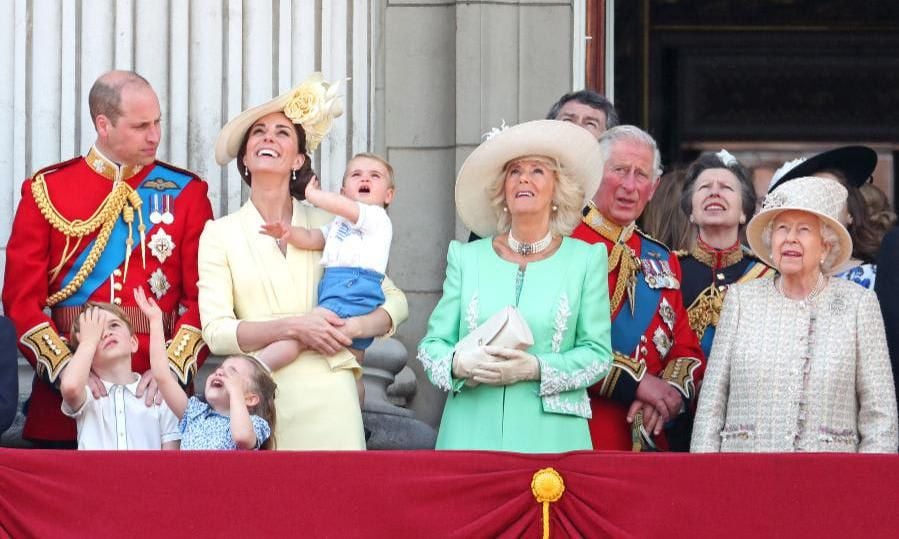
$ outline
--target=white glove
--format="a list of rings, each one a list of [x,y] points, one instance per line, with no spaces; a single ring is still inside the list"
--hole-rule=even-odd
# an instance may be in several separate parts
[[[500,361],[479,364],[473,369],[471,378],[474,382],[497,386],[510,385],[522,381],[539,379],[539,363],[534,355],[520,350],[500,347],[486,346],[483,350],[491,356],[498,358]]]
[[[454,377],[462,379],[466,379],[466,385],[473,387],[479,385],[472,379],[472,371],[483,364],[496,362],[500,359],[486,353],[483,346],[472,349],[464,350],[459,350],[454,354],[452,362],[452,370]]]

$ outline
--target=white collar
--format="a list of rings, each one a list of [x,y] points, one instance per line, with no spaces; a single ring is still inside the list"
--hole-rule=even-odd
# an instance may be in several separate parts
[[[140,381],[141,377],[138,373],[132,372],[134,378],[133,382],[124,385],[125,388],[134,395],[136,396],[137,389]],[[116,384],[100,378],[106,390],[108,394],[112,388],[121,384]]]

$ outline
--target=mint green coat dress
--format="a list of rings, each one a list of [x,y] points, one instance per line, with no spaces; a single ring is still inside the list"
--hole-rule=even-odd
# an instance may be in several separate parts
[[[438,433],[437,449],[481,449],[526,452],[557,452],[592,448],[587,421],[591,414],[587,389],[605,376],[612,361],[606,249],[602,244],[591,245],[566,236],[557,252],[547,259],[528,264],[520,277],[518,265],[501,259],[493,250],[491,237],[466,244],[450,242],[443,295],[430,317],[427,334],[419,345],[418,357],[433,385],[449,392]],[[472,388],[452,375],[452,359],[456,342],[507,305],[516,305],[532,331],[535,343],[528,351],[538,358],[541,379],[502,386],[478,385]],[[516,302],[517,281],[521,286]]]

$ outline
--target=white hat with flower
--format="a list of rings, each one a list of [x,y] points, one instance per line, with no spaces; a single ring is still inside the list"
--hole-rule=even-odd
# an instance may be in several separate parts
[[[567,175],[583,189],[584,204],[593,197],[602,180],[604,160],[597,139],[585,129],[573,123],[556,120],[535,120],[508,127],[495,128],[485,135],[487,140],[478,146],[467,158],[460,169],[455,186],[456,209],[463,223],[473,232],[482,237],[491,236],[497,233],[497,216],[491,202],[492,195],[487,190],[495,179],[502,175],[506,164],[518,158],[530,156],[542,156],[557,160]]]
[[[256,120],[272,112],[282,111],[293,123],[301,125],[306,133],[306,145],[309,152],[315,151],[331,128],[333,120],[343,113],[343,105],[338,93],[339,81],[331,83],[324,80],[321,72],[314,72],[296,87],[278,96],[267,102],[244,111],[229,121],[220,131],[215,147],[215,159],[221,165],[225,165],[237,156],[246,133]]]
[[[845,211],[848,190],[837,182],[814,177],[801,177],[779,185],[765,197],[760,211],[751,220],[747,226],[746,233],[750,247],[759,258],[770,266],[775,267],[769,246],[764,243],[765,230],[781,212],[792,210],[802,211],[815,215],[828,225],[836,234],[839,247],[839,257],[831,264],[831,268],[839,268],[850,258],[852,251],[852,240],[847,230],[840,221],[840,217]]]

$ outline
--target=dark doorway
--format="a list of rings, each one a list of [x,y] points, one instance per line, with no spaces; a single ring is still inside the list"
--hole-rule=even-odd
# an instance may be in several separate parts
[[[876,147],[883,160],[881,186],[894,196],[893,152],[899,148],[899,2],[888,0],[741,0],[615,0],[614,5],[615,102],[623,121],[644,127],[657,139],[667,167],[691,161],[700,151],[725,144],[745,151],[790,156],[844,143],[865,143]]]

